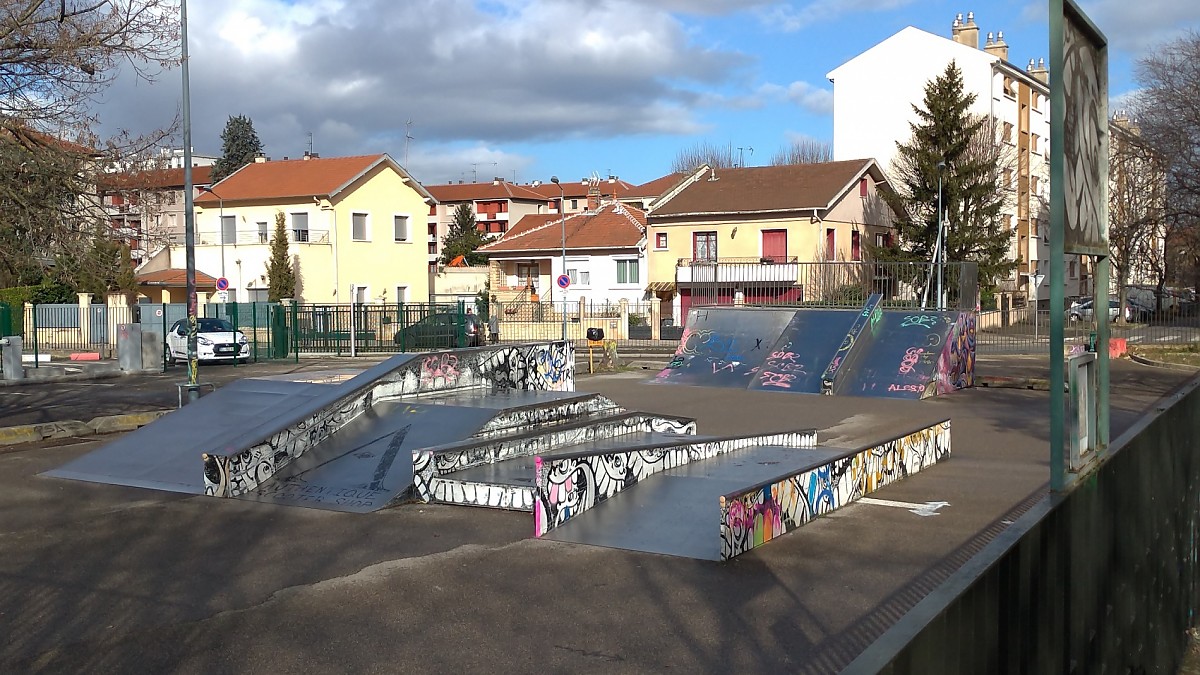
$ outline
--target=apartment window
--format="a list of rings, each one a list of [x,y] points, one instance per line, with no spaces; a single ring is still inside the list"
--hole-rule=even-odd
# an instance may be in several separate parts
[[[656,233],[656,249],[666,249],[668,246],[668,234],[664,232]]]
[[[1003,142],[1011,144],[1013,142],[1012,138],[1013,126],[1010,122],[1004,122],[1002,128],[1002,138]]]
[[[1003,91],[1004,95],[1011,98],[1015,98],[1015,83],[1013,79],[1006,76],[1003,81]]]
[[[294,240],[297,242],[309,242],[309,236],[308,214],[304,212],[291,213],[291,224]]]
[[[225,244],[231,244],[236,243],[236,216],[221,216],[221,241]]]
[[[437,233],[437,223],[430,223],[427,229],[428,235],[432,237],[436,237]]]
[[[1031,134],[1030,139],[1030,148],[1031,152],[1038,152],[1038,143],[1040,138],[1038,134]]]
[[[428,242],[427,248],[429,254],[436,254],[438,245],[436,241]]]
[[[586,270],[580,270],[579,275],[579,282],[580,286],[590,286],[590,271]]]
[[[854,261],[862,261],[861,248],[861,237],[860,232],[854,230],[851,234],[851,259]]]
[[[1011,169],[1005,169],[1003,172],[1003,187],[1006,189],[1012,189],[1012,173]]]
[[[393,215],[394,242],[405,242],[409,240],[409,217],[406,215]]]
[[[859,189],[860,197],[865,198],[868,196],[868,186],[867,177],[862,177],[859,182]]]
[[[836,230],[833,228],[826,228],[826,244],[825,249],[826,259],[830,261],[836,260]]]
[[[695,232],[693,235],[693,260],[700,261],[717,261],[717,232]]]
[[[248,298],[251,303],[264,303],[269,301],[269,289],[247,289]]]
[[[1076,261],[1069,261],[1069,266],[1068,277],[1072,279],[1076,278]]]
[[[1039,193],[1039,185],[1040,181],[1038,176],[1030,176],[1030,187],[1031,193],[1036,197]]]
[[[256,223],[259,243],[265,244],[269,242],[270,234],[268,222],[264,221],[259,221]]]
[[[578,273],[576,269],[568,268],[566,272],[572,284],[575,285],[579,283],[578,278]]]
[[[352,240],[357,241],[368,241],[368,215],[365,213],[352,213]]]
[[[629,283],[639,283],[638,260],[617,260],[617,282],[622,284]]]
[[[576,199],[572,199],[571,202],[571,207],[569,207],[573,210],[577,210],[578,208],[578,200]]]
[[[883,248],[888,245],[888,235],[885,233],[876,233],[874,239],[876,247]]]
[[[408,301],[408,286],[396,286],[396,303],[403,303]]]
[[[1040,106],[1040,100],[1041,96],[1036,92],[1034,92],[1031,97],[1032,107],[1035,110],[1039,110]]]

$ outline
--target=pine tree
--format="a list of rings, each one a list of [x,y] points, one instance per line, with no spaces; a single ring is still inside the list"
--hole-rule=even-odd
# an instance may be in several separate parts
[[[454,213],[454,219],[446,235],[443,239],[443,252],[440,261],[443,265],[448,264],[458,256],[462,255],[468,265],[481,265],[487,263],[487,256],[475,250],[487,242],[482,232],[479,231],[474,213],[470,204],[463,203],[458,205]]]
[[[253,161],[255,157],[263,153],[264,147],[258,136],[250,119],[244,115],[230,116],[221,135],[222,143],[222,156],[213,167],[211,173],[211,181],[215,183]]]
[[[296,280],[290,257],[288,237],[285,225],[285,214],[281,211],[277,211],[275,219],[275,228],[270,244],[270,257],[267,267],[268,282],[269,286],[268,295],[268,301],[273,302],[295,297],[295,290]]]
[[[910,124],[912,135],[908,143],[897,143],[898,152],[892,166],[893,191],[883,194],[895,213],[899,237],[890,248],[874,251],[878,258],[911,261],[931,261],[938,233],[939,176],[946,231],[946,260],[951,263],[977,262],[981,290],[993,288],[999,279],[1007,278],[1017,263],[1009,257],[1011,238],[1001,215],[1011,203],[1005,176],[1015,181],[1015,155],[999,138],[996,120],[968,112],[976,97],[963,91],[962,73],[952,61],[941,75],[926,84],[923,107],[913,106],[918,121]]]

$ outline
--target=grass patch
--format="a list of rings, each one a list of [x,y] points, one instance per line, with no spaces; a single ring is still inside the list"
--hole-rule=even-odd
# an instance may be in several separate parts
[[[1140,357],[1160,362],[1192,366],[1200,369],[1200,345],[1194,344],[1172,346],[1147,346],[1141,345],[1131,346],[1131,351]]]

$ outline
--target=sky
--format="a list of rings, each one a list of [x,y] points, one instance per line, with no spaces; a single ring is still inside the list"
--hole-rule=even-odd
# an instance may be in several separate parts
[[[1011,62],[1023,67],[1032,58],[1049,58],[1048,1],[828,0],[192,0],[188,3],[191,113],[194,153],[219,156],[222,130],[230,115],[249,116],[271,159],[297,158],[310,148],[324,157],[388,153],[423,184],[504,179],[521,183],[615,175],[636,185],[667,174],[677,153],[702,143],[728,148],[748,166],[769,164],[773,154],[798,139],[833,140],[833,89],[825,74],[908,25],[948,38],[955,14],[973,12],[982,35],[1003,30]],[[1142,55],[1189,31],[1200,31],[1200,2],[1190,0],[1082,0],[1078,3],[1110,40],[1110,106],[1115,110],[1137,93],[1136,62]],[[148,82],[126,73],[94,103],[101,134],[142,133],[168,125],[181,111],[182,75],[177,67]]]

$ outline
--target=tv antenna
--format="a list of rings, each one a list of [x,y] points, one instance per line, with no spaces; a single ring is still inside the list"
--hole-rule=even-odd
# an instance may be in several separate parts
[[[410,143],[414,138],[411,133],[411,128],[413,124],[413,120],[408,120],[406,123],[405,146],[404,157],[404,163],[406,170],[409,162],[409,149]]]
[[[739,162],[738,166],[744,169],[745,165],[743,150],[749,150],[751,157],[754,151],[753,147],[745,146],[747,147],[738,147],[739,155]]]

